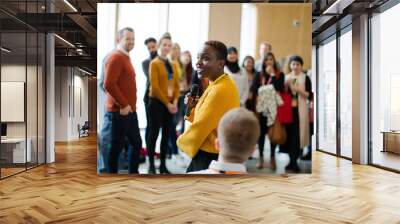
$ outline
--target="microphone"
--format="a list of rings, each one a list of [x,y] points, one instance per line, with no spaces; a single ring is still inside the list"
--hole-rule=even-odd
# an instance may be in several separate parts
[[[192,110],[195,105],[195,103],[199,90],[199,86],[197,84],[193,84],[191,88],[190,92],[188,96],[188,101],[186,110],[185,115],[186,117],[190,116]]]

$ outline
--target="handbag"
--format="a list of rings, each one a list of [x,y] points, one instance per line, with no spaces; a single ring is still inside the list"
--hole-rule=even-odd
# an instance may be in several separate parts
[[[292,123],[293,121],[293,114],[292,107],[291,102],[292,104],[292,99],[291,95],[287,92],[279,92],[280,95],[283,101],[283,105],[279,106],[277,109],[277,119],[281,124],[285,124]]]
[[[271,142],[278,145],[283,145],[286,141],[287,136],[286,133],[285,127],[277,120],[276,119],[273,125],[269,127],[268,133],[268,137]]]

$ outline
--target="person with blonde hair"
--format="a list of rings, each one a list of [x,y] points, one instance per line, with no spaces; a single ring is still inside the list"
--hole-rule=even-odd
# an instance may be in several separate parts
[[[180,95],[177,105],[178,112],[174,114],[172,119],[168,140],[168,145],[167,156],[168,160],[172,158],[176,163],[178,154],[179,156],[178,150],[177,143],[176,145],[177,136],[176,127],[181,116],[182,112],[183,109],[184,112],[184,105],[185,104],[181,103],[183,99],[182,98],[186,93],[183,91],[185,87],[182,86],[182,77],[184,77],[184,72],[182,63],[180,61],[181,49],[179,44],[175,42],[175,43],[172,44],[172,48],[169,54],[168,53],[168,58],[178,75]]]
[[[161,174],[170,174],[166,166],[166,155],[168,147],[168,136],[170,131],[173,114],[177,114],[177,103],[179,95],[179,77],[176,69],[167,57],[172,48],[171,37],[168,32],[161,37],[159,44],[159,53],[157,57],[150,62],[149,76],[150,76],[149,106],[150,124],[149,135],[146,141],[147,141],[149,161],[149,174],[155,174],[156,172],[154,162],[155,147],[160,128],[162,128],[162,135],[160,153],[160,165],[159,170]]]
[[[245,163],[250,155],[254,152],[260,133],[259,123],[257,118],[252,111],[242,108],[237,108],[229,111],[221,118],[218,127],[218,137],[215,141],[215,146],[220,152],[217,161],[212,161],[207,170],[189,173],[192,174],[247,174]]]

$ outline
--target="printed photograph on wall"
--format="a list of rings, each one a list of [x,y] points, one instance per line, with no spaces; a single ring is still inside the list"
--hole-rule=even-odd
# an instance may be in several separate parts
[[[314,86],[311,68],[311,21],[311,4],[257,3],[98,3],[97,47],[98,94],[97,98],[98,114],[98,174],[188,174],[245,174],[268,175],[288,173],[311,173],[312,150],[315,144],[314,135]]]

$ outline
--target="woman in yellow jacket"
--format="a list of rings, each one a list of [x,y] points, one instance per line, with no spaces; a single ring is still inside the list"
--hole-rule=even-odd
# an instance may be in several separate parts
[[[166,166],[166,155],[168,147],[168,136],[171,126],[173,114],[177,113],[177,102],[179,95],[179,78],[176,70],[167,57],[171,50],[172,44],[170,34],[164,34],[159,43],[159,56],[158,56],[150,62],[149,74],[150,78],[149,106],[150,127],[147,141],[149,161],[149,174],[156,174],[154,162],[155,147],[160,128],[162,128],[162,134],[160,154],[160,165],[159,170],[161,174],[168,174],[169,172]]]
[[[206,41],[198,56],[198,61],[196,65],[199,78],[207,78],[211,81],[209,85],[198,101],[198,102],[187,119],[192,123],[184,133],[177,140],[178,147],[190,156],[192,160],[186,172],[197,171],[207,169],[212,160],[217,160],[219,152],[215,146],[215,141],[217,137],[217,128],[219,121],[225,113],[234,108],[240,107],[240,103],[238,91],[234,83],[224,71],[224,67],[227,56],[227,48],[222,42],[216,41]]]

